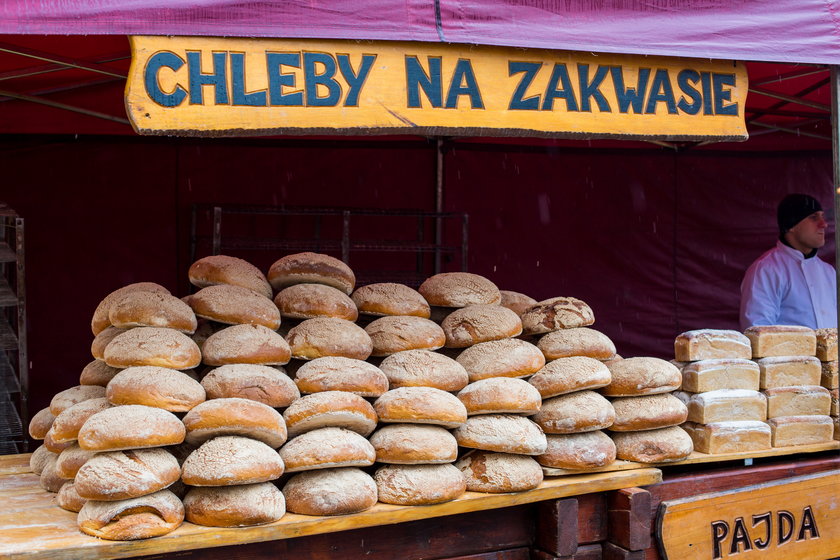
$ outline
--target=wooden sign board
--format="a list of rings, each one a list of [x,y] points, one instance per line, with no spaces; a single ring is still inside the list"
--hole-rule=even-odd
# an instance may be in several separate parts
[[[754,558],[764,560],[825,560],[840,556],[840,469],[822,473],[791,478],[730,491],[700,495],[690,498],[661,502],[656,532],[663,558],[670,560],[710,560],[729,559],[748,560]]]
[[[748,83],[743,63],[446,44],[290,39],[263,39],[131,36],[133,58],[126,90],[127,113],[139,134],[219,136],[282,134],[386,134],[535,136],[581,138],[632,138],[670,140],[747,140],[744,112]]]

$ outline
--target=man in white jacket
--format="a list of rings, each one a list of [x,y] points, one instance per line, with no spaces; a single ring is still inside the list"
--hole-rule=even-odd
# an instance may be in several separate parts
[[[834,268],[817,257],[817,252],[825,243],[825,231],[827,224],[821,205],[815,198],[805,194],[790,194],[779,203],[777,214],[780,235],[775,247],[764,254],[749,267],[741,285],[740,323],[742,330],[754,325],[798,325],[814,328],[837,327],[836,274]]]

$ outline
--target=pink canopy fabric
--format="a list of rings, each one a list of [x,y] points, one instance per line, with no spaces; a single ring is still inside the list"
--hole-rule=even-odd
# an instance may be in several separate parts
[[[575,0],[363,0],[307,0],[263,1],[223,0],[4,0],[0,5],[0,34],[87,35],[192,35],[395,40],[465,43],[602,52],[799,63],[840,64],[840,0]]]

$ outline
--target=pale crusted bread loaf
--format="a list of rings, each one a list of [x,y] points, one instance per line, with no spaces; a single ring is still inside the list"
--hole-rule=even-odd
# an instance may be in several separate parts
[[[590,306],[581,300],[573,297],[554,297],[537,303],[526,310],[521,314],[523,328],[523,332],[530,335],[547,333],[558,330],[564,329],[584,327],[594,324],[594,314]]]
[[[53,431],[48,431],[43,441],[43,444],[46,448],[54,453],[59,453],[65,449],[69,447],[74,443],[73,441],[61,442],[56,442],[52,440]]]
[[[682,368],[682,390],[696,393],[722,389],[737,389],[758,390],[760,386],[760,368],[754,361],[747,359],[707,359],[689,363]]]
[[[162,490],[153,494],[131,499],[115,501],[87,501],[79,512],[77,523],[81,531],[87,534],[107,540],[136,540],[165,535],[175,530],[182,524],[184,517],[184,508],[180,499],[169,490]]]
[[[610,367],[612,364],[624,359],[620,354],[616,354],[612,357],[607,359],[602,359],[600,360],[605,366]],[[670,361],[679,369],[682,369],[683,366],[679,364],[685,364],[681,362]]]
[[[504,339],[478,343],[462,351],[456,359],[468,373],[470,382],[493,377],[526,377],[533,374],[545,365],[545,358],[537,346],[520,339],[506,338]]]
[[[82,466],[98,452],[92,451],[82,450],[77,443],[60,452],[58,455],[55,468],[58,476],[64,479],[71,480],[75,478],[77,473]]]
[[[189,301],[190,306],[198,317],[226,324],[246,324],[261,325],[275,331],[281,325],[281,317],[280,312],[272,300],[249,289],[227,284],[221,284],[206,287],[193,294]]]
[[[141,449],[98,453],[92,457],[79,469],[74,482],[76,492],[83,498],[91,500],[122,500],[150,494],[166,488],[179,479],[181,472],[178,462],[174,456],[165,449]]]
[[[184,460],[181,477],[184,483],[191,486],[223,486],[258,483],[277,479],[284,473],[284,464],[279,454],[266,444],[250,438],[237,436],[220,436],[212,439],[204,443]]]
[[[759,383],[761,389],[780,387],[806,385],[819,385],[822,371],[821,362],[814,356],[777,356],[757,359],[760,372]]]
[[[125,405],[117,407],[111,407],[94,414],[85,421],[78,434],[78,442],[82,449],[97,451],[113,451],[174,445],[184,442],[185,430],[183,423],[172,413],[162,409],[138,405]]]
[[[205,389],[208,399],[229,398],[242,398],[254,400],[275,408],[282,408],[288,406],[300,397],[300,393],[293,380],[280,369],[263,365],[245,364],[228,364],[211,370],[203,377],[201,384]]]
[[[46,491],[52,493],[57,493],[60,489],[67,481],[59,475],[56,468],[58,455],[53,454],[47,457],[45,461],[41,472],[39,476],[39,485]]]
[[[610,365],[611,383],[600,390],[604,395],[613,397],[630,396],[665,393],[678,389],[682,382],[681,372],[673,364],[661,359],[650,357],[635,357],[622,360]]]
[[[548,434],[563,434],[584,432],[604,429],[612,425],[616,416],[612,404],[602,396],[593,391],[586,390],[561,395],[544,400],[541,409],[531,418]]]
[[[389,386],[388,379],[381,369],[368,362],[337,356],[329,356],[312,360],[303,364],[296,372],[295,382],[301,393],[307,394],[333,390],[350,392],[363,397],[378,397],[388,390]]]
[[[706,424],[700,424],[688,422],[682,426],[691,437],[696,451],[709,454],[737,453],[771,449],[771,428],[767,423],[758,421],[725,421]]]
[[[626,397],[613,399],[611,403],[615,411],[615,420],[609,428],[612,431],[639,431],[679,425],[686,421],[688,413],[687,407],[681,400],[669,393],[661,394],[631,397]]]
[[[537,345],[548,361],[571,356],[585,356],[600,360],[606,360],[615,356],[616,351],[614,343],[604,334],[596,330],[584,327],[558,330],[551,332],[540,338]]]
[[[600,388],[609,385],[612,379],[610,371],[606,365],[600,361],[586,356],[570,356],[572,357],[558,358],[548,363],[531,377],[528,382],[533,385],[544,399],[577,391]]]
[[[542,398],[538,390],[531,384],[521,379],[502,377],[493,377],[479,380],[469,384],[457,394],[458,399],[464,404],[468,415],[508,413],[512,414],[533,415],[540,410]]]
[[[203,362],[207,365],[217,366],[232,364],[285,365],[291,359],[291,350],[288,344],[280,334],[262,325],[241,324],[228,327],[220,330],[209,336],[205,341],[202,347]]]
[[[36,440],[43,440],[50,429],[56,417],[50,410],[48,406],[47,408],[42,409],[32,416],[28,426],[28,432],[31,437]]]
[[[522,324],[518,315],[509,309],[498,305],[472,305],[457,310],[450,314],[442,321],[441,326],[445,335],[445,345],[450,348],[462,348],[485,342],[518,336],[522,331]]]
[[[376,458],[376,452],[370,442],[358,433],[339,427],[327,427],[306,432],[290,440],[278,451],[288,473],[327,468],[346,467],[365,467],[373,465]]]
[[[133,366],[158,366],[181,370],[194,368],[201,362],[201,355],[196,343],[186,335],[171,329],[152,327],[138,327],[126,331],[113,339],[106,347],[104,353],[104,360],[110,367],[125,368]]]
[[[298,284],[283,288],[274,298],[274,302],[280,312],[281,316],[296,319],[308,319],[318,317],[333,317],[353,321],[358,318],[358,310],[353,300],[344,292],[333,287],[321,284]]]
[[[463,426],[456,429],[452,432],[460,446],[469,448],[508,453],[531,455],[539,455],[544,453],[547,445],[546,437],[541,427],[524,416],[503,414],[489,414],[469,417]]]
[[[416,424],[390,424],[382,426],[370,436],[370,442],[375,450],[377,462],[391,464],[430,464],[451,463],[457,458],[458,446],[454,436],[447,430],[439,426]]]
[[[199,288],[220,284],[230,284],[249,289],[269,299],[273,296],[272,289],[266,277],[257,267],[242,259],[225,255],[212,255],[197,260],[189,267],[188,274],[190,283]]]
[[[829,389],[831,402],[829,416],[840,416],[840,389]]]
[[[294,402],[284,411],[283,416],[286,423],[289,437],[293,437],[315,429],[332,426],[345,428],[356,432],[366,437],[372,433],[376,426],[378,418],[373,406],[363,398],[352,393],[341,391],[326,391],[303,396]]]
[[[377,501],[377,486],[372,477],[360,469],[351,467],[347,468],[324,469],[304,472],[292,476],[282,488],[288,511],[295,513],[309,515],[341,515],[359,512],[373,507]]]
[[[215,333],[224,328],[228,327],[228,325],[214,322],[206,319],[200,318],[198,321],[198,325],[196,331],[191,336],[192,340],[198,345],[199,349],[203,352],[203,346],[207,339]]]
[[[693,441],[686,431],[679,427],[674,426],[659,429],[636,432],[616,432],[611,435],[616,446],[616,455],[617,459],[647,463],[672,462],[687,458],[693,450]]]
[[[750,340],[752,348],[752,358],[759,358],[781,356],[816,356],[816,336],[813,330],[807,327],[787,325],[771,325],[769,326],[753,326],[746,329],[744,333]]]
[[[350,267],[340,260],[328,255],[310,252],[303,252],[285,256],[274,262],[270,268],[267,277],[275,291],[279,291],[286,287],[297,284],[306,283],[324,284],[340,290],[347,295],[351,294],[355,285],[355,276]]]
[[[261,402],[242,398],[216,398],[202,403],[190,410],[183,418],[186,433],[185,441],[192,445],[199,445],[214,437],[232,435],[248,437],[261,441],[273,448],[279,448],[287,440],[287,430],[282,415],[275,409]]]
[[[750,340],[740,332],[732,330],[700,329],[685,332],[677,336],[674,344],[676,360],[686,362],[711,359],[732,358],[750,359],[752,355]]]
[[[472,305],[489,304],[498,305],[501,300],[501,295],[497,286],[490,280],[480,275],[463,272],[449,272],[436,274],[426,279],[417,290],[431,306],[460,308]]]
[[[139,283],[129,284],[110,293],[99,303],[93,315],[91,323],[92,334],[95,336],[110,325],[109,314],[111,305],[117,300],[126,294],[137,291],[142,291],[169,294],[169,290],[158,284],[153,282],[141,282]]]
[[[833,431],[833,436],[834,440],[840,441],[840,417],[834,417],[833,420],[834,424]]]
[[[820,385],[829,389],[835,389],[840,387],[840,375],[838,375],[838,360],[827,362],[822,362],[821,367]]]
[[[433,350],[443,347],[445,340],[444,332],[440,326],[428,319],[414,316],[385,316],[377,319],[368,324],[364,329],[370,337],[372,345],[372,356],[383,357],[402,351],[422,349]]]
[[[281,491],[273,484],[268,482],[226,487],[196,487],[189,490],[183,499],[186,520],[197,525],[216,527],[240,527],[260,525],[279,521],[285,514],[285,499]]]
[[[830,442],[833,437],[833,420],[829,416],[811,415],[804,416],[790,416],[773,418],[767,421],[772,431],[772,447],[782,447],[823,443]]]
[[[509,309],[510,309],[520,316],[529,308],[538,303],[534,298],[518,292],[507,290],[500,290],[501,300],[500,305]]]
[[[465,479],[467,490],[476,492],[493,493],[520,492],[537,488],[543,480],[543,472],[538,462],[530,456],[474,450],[468,453],[455,463],[455,467],[461,471]]]
[[[370,356],[373,349],[370,337],[364,329],[349,321],[335,318],[322,317],[305,320],[290,330],[286,337],[293,358],[308,360],[326,356],[340,356],[357,359],[364,360]]]
[[[130,330],[113,326],[108,326],[99,333],[95,337],[91,344],[91,353],[94,358],[98,360],[105,360],[105,350],[112,340],[118,336]]]
[[[109,320],[112,325],[119,328],[130,328],[143,326],[169,328],[191,335],[196,330],[197,324],[196,316],[191,307],[175,296],[157,292],[149,292],[137,291],[128,293],[113,302],[109,311]]]
[[[188,375],[177,370],[153,366],[139,366],[124,369],[113,378],[106,388],[106,398],[113,405],[139,404],[163,409],[173,412],[186,412],[206,399],[205,391],[201,384]]]
[[[601,430],[572,434],[548,434],[546,452],[535,458],[544,467],[566,469],[590,469],[606,466],[614,462],[616,458],[616,447],[612,439]]]
[[[78,385],[60,392],[53,396],[50,403],[49,410],[56,417],[65,410],[79,403],[87,400],[105,397],[106,387],[96,386],[86,386]]]
[[[391,389],[413,386],[425,386],[432,387],[446,391],[457,391],[464,388],[469,381],[469,375],[462,365],[455,360],[445,355],[425,350],[408,350],[390,355],[383,360],[379,367],[387,378]]]
[[[687,405],[688,411],[688,421],[704,424],[716,422],[741,420],[764,421],[767,417],[767,407],[765,395],[756,391],[727,389],[722,389],[714,391],[699,393],[692,396]]]
[[[374,475],[380,502],[398,505],[427,505],[441,503],[456,499],[466,491],[466,481],[460,470],[451,464],[441,464],[439,465],[386,465],[379,468]]]
[[[76,491],[74,483],[71,481],[63,484],[56,496],[56,504],[61,508],[67,511],[78,513],[87,501],[86,499],[80,497]]]
[[[786,416],[815,415],[829,415],[831,407],[831,394],[828,389],[818,386],[794,386],[790,387],[769,388],[764,391],[767,401],[767,417],[772,418]]]
[[[459,399],[450,393],[430,387],[402,387],[390,390],[378,398],[373,405],[380,422],[391,423],[409,423],[430,424],[453,428],[463,425],[467,418],[467,410]]]
[[[416,316],[428,319],[430,315],[430,306],[419,292],[405,285],[396,283],[374,283],[359,288],[352,294],[351,298],[356,305],[360,314],[375,316]]]
[[[817,342],[816,352],[816,356],[821,362],[838,361],[838,333],[836,328],[824,328],[815,330],[815,334]]]
[[[58,454],[51,451],[42,444],[35,449],[30,458],[29,464],[33,473],[40,476],[47,463],[49,462],[50,458],[57,459]]]
[[[95,359],[84,367],[80,375],[79,385],[97,385],[105,387],[108,383],[121,369],[108,366],[102,359]],[[103,350],[103,358],[104,356],[104,347]]]

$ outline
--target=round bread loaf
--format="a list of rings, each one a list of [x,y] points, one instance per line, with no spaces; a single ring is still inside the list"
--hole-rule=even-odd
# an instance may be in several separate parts
[[[48,431],[43,441],[43,445],[49,450],[57,454],[69,447],[74,443],[73,441],[63,442],[54,442],[52,438],[53,431]]]
[[[430,315],[430,306],[420,293],[406,285],[395,283],[374,283],[359,288],[352,294],[351,298],[356,305],[360,314],[375,316],[415,316],[428,319]]]
[[[483,342],[467,348],[457,356],[457,361],[468,371],[470,382],[493,377],[509,377],[516,378],[529,376],[541,369],[545,364],[545,358],[537,346],[520,339],[506,338],[506,339]]]
[[[387,378],[391,389],[402,387],[421,386],[432,387],[450,392],[462,390],[469,381],[469,376],[463,366],[453,359],[445,355],[427,350],[409,350],[395,353],[385,358],[380,365],[381,370]]]
[[[458,309],[446,317],[441,323],[446,339],[446,346],[452,348],[462,348],[485,342],[518,336],[522,331],[522,325],[518,315],[509,309],[498,305],[472,305],[462,309]]]
[[[197,525],[216,527],[240,527],[260,525],[279,521],[285,514],[285,499],[281,491],[273,484],[268,482],[254,484],[225,487],[196,487],[189,490],[183,499],[186,520]]]
[[[597,359],[582,356],[573,356],[564,358],[559,358],[548,363],[528,380],[536,388],[544,399],[577,391],[606,387],[611,381],[611,376],[609,368]]]
[[[28,426],[28,432],[31,437],[36,440],[43,440],[50,429],[56,417],[50,410],[48,407],[37,412],[32,418]]]
[[[611,435],[616,447],[616,455],[618,459],[647,463],[672,462],[684,459],[690,455],[693,450],[693,443],[691,437],[681,427],[674,426],[658,429],[633,432],[616,432]]]
[[[197,322],[195,314],[191,307],[176,297],[165,293],[136,291],[128,293],[113,302],[109,311],[109,320],[112,325],[119,328],[130,328],[143,326],[169,328],[191,335],[196,330]]]
[[[358,468],[350,467],[346,468],[321,469],[299,473],[291,477],[282,489],[289,512],[308,515],[341,515],[359,512],[370,508],[377,503],[377,487],[372,477]]]
[[[445,342],[445,337],[442,327],[428,319],[412,316],[386,316],[375,320],[365,327],[372,343],[372,355],[377,357],[386,356],[402,351],[419,349],[434,350],[442,347]]]
[[[501,300],[501,295],[496,285],[488,279],[479,275],[463,272],[451,272],[449,273],[441,273],[431,276],[422,283],[418,290],[431,306],[448,307],[464,307],[472,305],[489,304],[498,305]]]
[[[488,414],[469,417],[464,425],[454,430],[453,434],[460,446],[465,447],[490,451],[528,455],[539,455],[545,452],[546,446],[546,437],[542,429],[536,424],[524,416],[504,414]]]
[[[75,478],[77,473],[82,466],[97,453],[93,451],[84,450],[79,447],[77,443],[58,453],[56,464],[56,472],[58,476],[64,479],[71,480]]]
[[[687,406],[676,397],[669,393],[652,395],[618,398],[611,401],[616,414],[614,424],[608,428],[612,431],[640,431],[679,425],[686,421],[688,413]]]
[[[546,333],[562,329],[575,328],[588,326],[594,324],[594,315],[591,308],[585,302],[573,297],[555,297],[537,303],[522,313],[523,332],[530,335]]]
[[[56,497],[56,502],[58,506],[67,511],[78,513],[87,501],[86,499],[80,497],[75,490],[74,482],[70,481],[62,485]]]
[[[466,490],[466,482],[460,470],[451,464],[441,464],[437,465],[384,465],[375,472],[374,477],[380,502],[399,505],[427,505],[441,503],[453,500],[464,494]]]
[[[287,426],[289,437],[295,437],[301,434],[315,429],[327,427],[338,427],[345,428],[358,433],[366,437],[372,433],[376,426],[378,420],[377,415],[370,403],[363,398],[352,393],[341,391],[326,391],[303,396],[294,402],[284,411],[283,416]]]
[[[151,292],[170,294],[169,290],[158,284],[153,282],[141,282],[139,283],[129,284],[110,293],[99,303],[93,315],[91,326],[92,332],[95,336],[110,325],[109,315],[111,306],[114,302],[126,294],[138,291]]]
[[[542,399],[535,387],[521,379],[505,377],[493,377],[479,380],[469,384],[456,395],[465,406],[468,415],[509,413],[514,414],[533,415],[540,410]]]
[[[613,463],[616,458],[616,447],[612,439],[601,430],[573,434],[551,435],[547,436],[548,445],[545,453],[535,458],[544,467],[576,470],[602,467]]]
[[[112,406],[105,396],[82,401],[64,410],[57,416],[50,429],[49,434],[52,441],[59,444],[70,442],[77,440],[79,432],[82,427],[89,417]]]
[[[648,357],[636,357],[623,359],[610,365],[611,383],[605,387],[601,389],[602,394],[613,397],[643,395],[665,393],[679,389],[682,382],[682,376],[680,370],[675,366],[667,361],[658,358]]]
[[[186,412],[206,399],[204,387],[188,375],[177,370],[154,366],[139,366],[125,369],[116,375],[106,388],[106,397],[111,404],[116,405],[139,404],[159,408],[173,412]]]
[[[104,361],[104,354],[106,348],[114,338],[128,331],[129,329],[120,328],[112,326],[108,326],[99,333],[94,339],[91,344],[91,354],[95,359]]]
[[[56,467],[58,455],[54,454],[46,458],[39,480],[39,484],[46,492],[56,493],[60,490],[61,486],[67,482],[67,480],[59,476]]]
[[[115,501],[87,501],[79,512],[77,521],[81,532],[107,540],[136,540],[165,535],[175,530],[182,524],[184,517],[184,507],[180,499],[169,490],[162,490],[153,494],[131,499]]]
[[[84,367],[80,375],[80,385],[96,385],[105,387],[112,378],[121,370],[107,365],[102,359],[95,359]],[[104,347],[103,349],[103,358],[104,356]]]
[[[171,329],[151,327],[138,327],[126,331],[113,339],[104,350],[104,360],[110,367],[125,368],[133,366],[158,366],[181,370],[194,368],[201,362],[201,355],[197,345],[187,335]]]
[[[185,441],[192,445],[199,445],[214,437],[232,435],[248,437],[261,441],[273,448],[279,448],[287,440],[287,432],[285,422],[279,412],[266,404],[249,399],[239,398],[217,398],[202,403],[193,408],[184,416],[183,421],[186,431]]]
[[[264,326],[274,331],[281,325],[281,315],[273,301],[249,289],[238,286],[226,284],[220,284],[203,288],[191,296],[189,304],[195,313],[199,317],[225,324],[251,324]]]
[[[188,274],[190,283],[199,288],[222,284],[233,285],[249,289],[267,298],[271,299],[273,295],[272,289],[264,274],[255,266],[242,259],[225,255],[212,255],[197,260],[189,267]]]
[[[389,389],[388,377],[377,367],[365,361],[337,356],[329,356],[312,360],[303,364],[296,373],[295,381],[301,393],[307,394],[328,391],[344,391],[353,393],[363,397],[378,397]]]
[[[370,442],[375,449],[377,462],[392,464],[429,464],[452,463],[457,457],[457,443],[453,435],[447,430],[439,426],[415,424],[390,424],[381,427],[371,435]]]
[[[90,416],[79,431],[78,442],[82,449],[97,451],[113,451],[175,445],[184,441],[185,431],[183,423],[172,413],[162,409],[139,405],[126,405],[105,409]]]
[[[610,402],[594,391],[585,390],[554,397],[544,400],[540,411],[533,416],[533,420],[548,434],[562,434],[577,433],[598,430],[611,426],[615,419],[615,412]]]
[[[106,392],[105,387],[95,386],[86,386],[78,385],[57,393],[51,400],[49,408],[50,412],[56,417],[62,412],[76,404],[87,400],[104,397]]]
[[[249,399],[263,403],[274,408],[285,408],[301,397],[299,391],[293,380],[283,370],[268,366],[248,364],[229,364],[210,370],[204,377],[201,382],[207,394],[207,399],[232,398],[240,398]]]
[[[182,468],[182,479],[185,484],[193,486],[223,486],[258,483],[277,479],[284,473],[284,464],[278,453],[266,444],[250,438],[237,436],[220,436],[205,442],[185,459]]]
[[[57,454],[50,451],[42,444],[35,449],[30,458],[29,464],[33,473],[40,476],[48,461],[52,458],[57,459]]]
[[[600,360],[606,360],[612,358],[616,352],[613,342],[605,335],[597,330],[581,327],[553,331],[540,338],[537,345],[548,361],[571,356],[585,356]]]
[[[513,454],[482,451],[475,450],[468,453],[455,463],[455,467],[461,471],[465,479],[467,490],[476,492],[495,493],[518,492],[530,490],[538,487],[543,480],[543,472],[539,463],[530,456]]]
[[[228,325],[207,320],[207,319],[200,318],[198,321],[198,325],[196,331],[191,336],[192,340],[198,345],[203,354],[203,348],[204,344],[209,337],[221,330],[228,327]]]
[[[450,393],[430,387],[403,387],[390,390],[378,398],[374,403],[374,408],[381,422],[388,423],[412,423],[440,425],[449,428],[453,428],[463,425],[467,418],[467,411],[459,399]]]
[[[268,280],[277,293],[288,286],[305,283],[322,284],[336,288],[347,295],[351,294],[355,285],[355,276],[350,267],[340,260],[324,254],[309,252],[303,252],[282,257],[273,263],[268,272]]]
[[[603,360],[600,360],[603,364],[609,368],[612,364],[619,361],[624,359],[621,355],[617,354],[616,354],[611,358]]]
[[[376,453],[370,442],[356,432],[337,427],[327,427],[309,431],[290,440],[278,451],[288,473],[319,469],[341,467],[364,467],[373,465],[376,458]]]
[[[207,365],[217,366],[231,364],[283,365],[289,362],[291,355],[290,347],[283,337],[275,331],[261,325],[242,324],[232,326],[219,330],[207,338],[202,347],[203,362]]]
[[[297,319],[307,319],[319,317],[333,317],[353,321],[358,318],[358,311],[356,305],[350,297],[340,290],[323,284],[296,284],[283,289],[275,296],[274,301],[282,316]]]
[[[175,457],[165,449],[140,449],[98,453],[81,466],[75,478],[75,491],[84,499],[108,501],[128,499],[147,495],[163,489],[174,483],[181,476],[181,469]]]
[[[520,316],[529,308],[538,303],[534,298],[518,292],[506,290],[500,290],[500,294],[501,298],[500,305],[509,309],[510,309]]]
[[[290,330],[286,338],[291,350],[292,357],[307,360],[328,356],[339,356],[363,360],[367,359],[371,354],[373,348],[370,337],[364,329],[349,321],[330,317],[323,317],[305,320]]]

